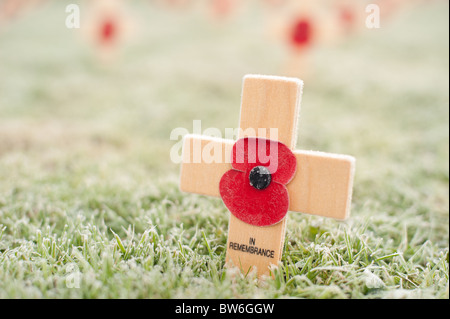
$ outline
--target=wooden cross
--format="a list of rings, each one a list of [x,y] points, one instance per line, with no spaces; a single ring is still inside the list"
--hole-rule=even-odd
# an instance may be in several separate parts
[[[39,4],[40,5],[44,4],[47,0],[5,0],[0,2],[0,29],[5,25],[13,20],[18,18],[32,10],[37,8]]]
[[[355,159],[350,156],[331,154],[319,152],[294,150],[296,144],[297,130],[303,82],[297,79],[271,76],[248,75],[244,77],[240,118],[241,138],[246,137],[247,128],[253,128],[258,137],[270,139],[269,133],[271,128],[278,128],[278,141],[289,147],[295,156],[297,163],[296,175],[287,186],[289,197],[289,210],[343,220],[349,217],[355,165]],[[285,236],[286,218],[272,226],[261,227],[248,224],[230,214],[226,261],[227,265],[238,266],[244,274],[256,267],[258,276],[268,274],[272,264],[276,266],[281,259]],[[213,138],[197,135],[188,135],[184,137],[180,189],[186,192],[219,197],[219,183],[222,177],[231,167],[230,161],[231,151],[235,141]],[[236,244],[241,245],[252,245],[274,252],[269,256],[250,254],[237,248]],[[222,151],[221,161],[206,161],[199,156],[206,148]],[[257,130],[262,128],[267,130]]]
[[[239,14],[245,6],[245,2],[238,0],[208,0],[203,3],[201,8],[210,20],[212,22],[218,22],[220,23],[233,18]]]
[[[366,13],[365,9],[368,3],[367,1],[338,0],[340,1],[333,1],[333,5],[331,7],[336,13],[337,17],[336,26],[335,25],[337,36],[345,37],[353,34],[356,32],[365,28]]]
[[[190,5],[192,1],[190,0],[158,0],[157,3],[169,7],[173,9],[185,9]]]

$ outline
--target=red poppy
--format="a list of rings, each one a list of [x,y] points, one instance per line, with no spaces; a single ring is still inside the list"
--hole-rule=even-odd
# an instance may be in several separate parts
[[[312,41],[312,26],[310,22],[306,19],[301,19],[297,21],[296,21],[291,30],[291,42],[294,47],[301,48],[306,47],[310,45]]]
[[[220,194],[226,206],[234,216],[248,224],[259,226],[269,226],[280,222],[285,216],[289,208],[289,195],[285,185],[289,183],[295,175],[297,162],[295,156],[287,146],[279,142],[267,139],[247,137],[239,140],[234,144],[232,154],[232,169],[224,174],[220,182]]]

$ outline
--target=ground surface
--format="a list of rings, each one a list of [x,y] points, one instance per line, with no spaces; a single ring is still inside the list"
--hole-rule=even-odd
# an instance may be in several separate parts
[[[237,127],[242,77],[248,73],[283,75],[284,52],[277,42],[267,38],[261,11],[256,11],[231,23],[213,24],[197,15],[155,11],[142,3],[138,4],[139,32],[128,44],[115,64],[108,67],[98,65],[90,49],[74,31],[64,28],[65,6],[53,3],[0,31],[0,298],[104,298],[115,297],[136,298],[276,298],[293,297],[316,298],[448,298],[449,185],[448,60],[448,7],[444,1],[400,14],[377,30],[368,31],[335,45],[318,50],[311,67],[314,71],[305,80],[298,148],[350,154],[358,158],[351,219],[342,222],[294,213],[289,214],[286,244],[281,266],[274,279],[258,282],[251,276],[236,278],[223,269],[229,212],[220,200],[181,193],[178,188],[179,165],[170,161],[170,132],[178,126],[192,130],[192,120],[202,120],[203,129]]]

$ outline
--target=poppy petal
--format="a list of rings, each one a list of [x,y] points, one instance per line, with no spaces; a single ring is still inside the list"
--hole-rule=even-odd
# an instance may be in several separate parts
[[[257,226],[268,226],[276,224],[282,220],[287,213],[289,206],[289,197],[287,189],[284,185],[272,182],[265,190],[259,190],[251,186],[249,182],[248,177],[245,173],[234,170],[230,170],[224,174],[220,182],[220,194],[225,204],[233,215],[245,223]]]

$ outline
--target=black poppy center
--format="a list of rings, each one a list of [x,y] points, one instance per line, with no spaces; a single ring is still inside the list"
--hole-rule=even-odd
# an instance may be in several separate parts
[[[259,190],[261,190],[265,189],[270,185],[272,178],[270,172],[266,167],[262,166],[255,166],[250,172],[249,177],[250,185]]]

